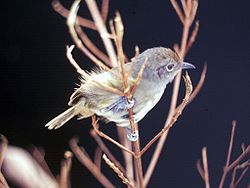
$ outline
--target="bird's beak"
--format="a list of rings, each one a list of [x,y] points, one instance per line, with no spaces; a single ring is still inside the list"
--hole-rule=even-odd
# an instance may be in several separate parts
[[[195,69],[196,68],[193,64],[185,62],[183,62],[182,67],[182,69]]]

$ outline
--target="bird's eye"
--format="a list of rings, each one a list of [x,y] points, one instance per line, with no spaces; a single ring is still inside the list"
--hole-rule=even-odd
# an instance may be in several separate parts
[[[169,72],[173,71],[174,67],[174,65],[175,64],[171,63],[166,66],[166,70]]]

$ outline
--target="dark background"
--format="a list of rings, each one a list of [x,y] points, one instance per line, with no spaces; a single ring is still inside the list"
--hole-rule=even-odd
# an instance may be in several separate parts
[[[249,5],[248,1],[212,1],[200,1],[197,17],[200,22],[200,30],[196,42],[187,56],[186,60],[196,65],[196,70],[190,72],[194,85],[197,83],[204,63],[208,64],[208,71],[205,84],[198,96],[185,110],[183,114],[171,131],[153,176],[148,187],[203,187],[203,183],[196,169],[196,161],[201,158],[201,148],[207,145],[211,187],[217,187],[222,173],[222,168],[225,163],[231,128],[231,123],[234,118],[238,122],[234,147],[233,159],[240,153],[241,143],[249,144],[250,122],[249,98],[250,94],[250,26]],[[68,148],[69,139],[77,135],[80,139],[80,144],[93,156],[96,145],[89,135],[90,125],[90,120],[77,121],[75,118],[62,128],[56,131],[48,131],[44,126],[48,121],[67,108],[67,102],[78,80],[78,76],[65,57],[65,48],[66,44],[72,44],[64,18],[53,11],[49,1],[19,1],[15,0],[2,2],[1,18],[0,65],[0,85],[1,89],[0,96],[1,111],[0,116],[0,132],[6,136],[11,144],[27,148],[31,144],[43,147],[46,151],[46,159],[54,174],[58,174],[63,153]],[[115,10],[120,10],[125,27],[124,47],[126,54],[131,58],[134,54],[134,46],[138,45],[142,51],[148,48],[158,46],[171,47],[176,42],[180,41],[182,28],[177,16],[168,0],[137,0],[110,1],[110,19],[114,16]],[[167,91],[160,102],[144,119],[141,123],[142,146],[161,129],[167,114],[172,86],[168,86]],[[72,170],[72,187],[102,187],[89,172],[74,158]],[[89,69],[93,64],[76,49],[74,53],[75,58],[83,68]],[[121,184],[116,176],[111,170],[104,167],[107,174],[120,188]],[[143,158],[144,168],[148,163],[154,149],[150,149]],[[89,32],[92,39],[96,44],[101,44],[100,38],[93,32]],[[112,135],[115,129],[114,125],[103,126],[104,130]],[[80,15],[87,15],[86,5],[81,3]],[[111,146],[111,150],[118,158],[122,156],[116,147]],[[62,3],[68,7],[72,4],[71,0]],[[239,187],[245,187],[250,182],[245,181]],[[183,86],[179,96],[183,96]],[[245,180],[249,179],[249,173]]]

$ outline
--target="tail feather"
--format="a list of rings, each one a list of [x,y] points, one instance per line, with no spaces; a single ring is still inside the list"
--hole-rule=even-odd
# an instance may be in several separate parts
[[[47,129],[57,129],[64,125],[64,124],[76,115],[75,110],[75,106],[74,106],[70,108],[65,111],[53,119],[44,126],[47,127],[49,128]]]

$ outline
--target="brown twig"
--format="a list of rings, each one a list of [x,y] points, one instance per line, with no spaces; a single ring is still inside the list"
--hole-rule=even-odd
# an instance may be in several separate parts
[[[109,57],[96,47],[94,43],[89,39],[87,35],[78,24],[77,26],[76,24],[75,29],[76,31],[82,41],[91,52],[97,57],[101,60],[107,65],[110,66],[110,61]]]
[[[245,168],[244,169],[240,175],[238,179],[234,185],[234,187],[237,187],[245,175],[249,169],[250,164],[248,162],[248,166]]]
[[[103,153],[104,153],[114,162],[116,166],[118,166],[121,171],[125,174],[125,170],[124,168],[114,156],[109,150],[100,137],[99,137],[94,129],[93,128],[90,132],[91,135],[95,140]]]
[[[196,21],[195,24],[195,26],[190,36],[189,40],[187,44],[186,51],[185,53],[187,54],[190,49],[195,41],[199,30],[199,21]]]
[[[74,154],[81,163],[91,172],[94,176],[104,187],[109,188],[115,188],[115,187],[103,174],[100,170],[93,162],[83,147],[79,147],[77,144],[77,140],[76,138],[72,138],[70,142],[70,147]]]
[[[71,187],[70,178],[70,172],[72,164],[72,159],[73,155],[70,151],[66,151],[64,154],[64,158],[61,162],[61,168],[59,180],[59,184],[60,188],[69,188]]]
[[[204,170],[204,176],[205,186],[206,188],[210,188],[209,177],[208,164],[207,155],[207,151],[205,146],[203,149],[202,147],[202,158]]]
[[[131,154],[132,155],[134,155],[134,152],[129,150],[124,146],[123,145],[116,141],[112,138],[104,133],[98,129],[97,123],[98,121],[95,116],[92,116],[92,125],[95,131],[99,136],[104,138],[112,143],[123,150]]]
[[[187,1],[186,2],[183,8],[185,13],[185,18],[176,0],[171,0],[171,2],[179,18],[183,25],[183,27],[182,38],[180,47],[179,49],[179,44],[177,50],[179,56],[181,60],[184,60],[186,49],[188,43],[188,39],[190,27],[195,17],[195,15],[197,11],[198,6],[198,2],[197,0],[193,0]],[[155,150],[152,158],[146,172],[144,179],[144,184],[147,185],[151,177],[159,158],[161,152],[168,134],[167,130],[160,138]],[[171,102],[169,111],[167,119],[165,124],[164,127],[168,125],[175,111],[175,107],[176,107],[179,89],[180,82],[181,78],[181,73],[179,73],[176,77],[174,83]]]
[[[102,158],[103,158],[105,162],[118,176],[122,181],[122,182],[132,188],[134,188],[134,187],[124,175],[116,165],[104,154],[103,154]]]
[[[124,28],[122,22],[121,18],[119,13],[116,13],[115,21],[115,23],[114,27],[111,21],[111,31],[114,37],[115,42],[118,54],[118,61],[120,68],[120,74],[123,81],[124,91],[126,97],[129,102],[132,98],[133,93],[132,92],[131,94],[131,89],[128,83],[128,74],[125,70],[125,66],[123,49],[122,44]],[[137,176],[137,183],[139,188],[143,188],[144,187],[143,182],[143,174],[140,150],[140,143],[138,127],[137,127],[134,122],[133,111],[131,107],[129,110],[128,108],[129,117],[130,127],[132,134],[138,134],[138,138],[137,140],[132,142],[132,146],[134,153],[135,161],[135,165]],[[136,83],[136,81],[133,87],[133,92],[136,90],[136,85],[138,83],[139,83],[140,78],[140,74],[137,76],[139,77]],[[141,75],[143,70],[141,71]]]
[[[227,157],[226,164],[223,170],[223,174],[219,185],[219,188],[222,188],[226,177],[228,172],[228,168],[230,163],[230,159],[232,151],[232,147],[234,138],[236,125],[236,121],[233,121],[232,124],[232,128],[230,140],[228,151]]]
[[[204,171],[202,165],[201,166],[201,161],[199,160],[197,160],[196,165],[197,170],[203,180],[205,181]]]
[[[186,77],[183,77],[185,82],[186,88],[186,93],[184,98],[182,102],[176,109],[176,111],[173,115],[168,125],[166,126],[154,137],[149,142],[141,151],[141,155],[143,155],[151,145],[161,137],[164,133],[170,129],[177,120],[178,118],[182,113],[182,112],[188,103],[190,95],[191,95],[192,91],[192,83],[190,78],[186,72]]]

